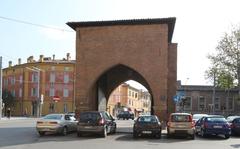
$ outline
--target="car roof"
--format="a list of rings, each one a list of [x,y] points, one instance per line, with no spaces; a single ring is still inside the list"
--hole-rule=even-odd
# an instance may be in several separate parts
[[[171,115],[192,115],[189,113],[171,113]]]

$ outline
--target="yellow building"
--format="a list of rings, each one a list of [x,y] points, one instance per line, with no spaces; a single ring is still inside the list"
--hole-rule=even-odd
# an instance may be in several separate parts
[[[15,99],[14,105],[11,109],[12,115],[19,116],[36,116],[45,115],[51,113],[63,113],[70,112],[74,111],[75,107],[74,96],[74,83],[75,61],[70,59],[70,55],[68,52],[66,58],[60,59],[62,60],[56,59],[54,54],[53,57],[45,57],[41,54],[38,60],[34,60],[33,56],[31,56],[27,59],[27,63],[22,64],[20,58],[17,64],[13,66],[11,61],[9,62],[9,66],[3,70],[3,90],[7,90],[11,92]]]
[[[108,101],[107,108],[108,112],[114,116],[116,116],[120,111],[124,110],[128,110],[134,112],[135,116],[137,116],[140,114],[150,114],[151,112],[151,97],[149,93],[149,92],[137,89],[125,83],[123,83],[114,90],[110,96]]]

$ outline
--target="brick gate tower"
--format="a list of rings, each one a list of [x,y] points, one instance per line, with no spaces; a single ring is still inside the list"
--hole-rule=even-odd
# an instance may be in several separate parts
[[[111,93],[114,89],[122,83],[129,80],[134,80],[145,86],[148,90],[152,97],[152,113],[158,115],[162,119],[166,119],[168,114],[174,111],[173,97],[176,93],[177,59],[177,43],[172,43],[172,39],[176,18],[161,18],[159,19],[145,19],[129,20],[107,21],[81,22],[68,22],[67,24],[76,31],[76,81],[75,89],[76,93],[75,97],[76,101],[76,113],[89,110],[99,110],[99,104],[102,99],[108,100]]]

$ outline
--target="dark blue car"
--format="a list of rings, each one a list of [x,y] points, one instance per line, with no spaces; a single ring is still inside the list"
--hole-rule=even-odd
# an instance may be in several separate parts
[[[224,135],[227,140],[230,137],[231,133],[231,128],[229,124],[226,119],[222,116],[218,115],[210,115],[208,116],[203,117],[196,122],[195,127],[195,132],[203,137],[204,137],[208,135]]]

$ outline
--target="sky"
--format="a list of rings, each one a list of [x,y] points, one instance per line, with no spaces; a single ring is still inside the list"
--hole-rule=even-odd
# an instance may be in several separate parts
[[[239,8],[240,4],[240,0],[150,0],[50,0],[0,0],[0,54],[3,58],[3,67],[8,67],[8,61],[13,61],[13,64],[17,64],[18,57],[25,63],[28,57],[33,55],[36,60],[42,54],[47,57],[51,57],[54,53],[58,59],[66,57],[66,53],[70,53],[72,59],[75,59],[75,32],[65,24],[68,22],[95,21],[131,19],[158,18],[176,17],[176,22],[172,42],[178,43],[177,72],[177,79],[181,80],[182,84],[191,85],[209,85],[212,83],[204,79],[204,73],[210,65],[207,55],[215,52],[215,48],[225,32],[229,32],[233,26],[240,25],[240,13]],[[29,23],[31,24],[18,23],[7,19],[12,19]],[[43,25],[41,27],[32,24]]]

